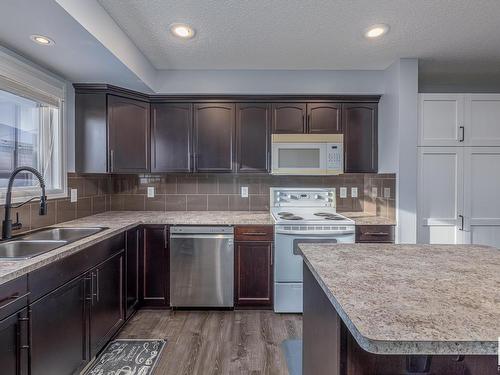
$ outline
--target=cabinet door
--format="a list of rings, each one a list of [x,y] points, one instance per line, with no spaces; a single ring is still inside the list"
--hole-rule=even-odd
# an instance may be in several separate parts
[[[442,244],[459,244],[464,242],[462,227],[463,203],[463,149],[456,147],[420,147],[418,151],[418,204],[417,227],[419,243]]]
[[[90,332],[90,352],[92,357],[97,354],[118,330],[124,321],[124,306],[123,302],[124,288],[124,250],[104,262],[91,271],[92,296],[91,305]]]
[[[463,145],[464,135],[464,125],[463,121],[464,111],[464,96],[461,94],[419,94],[419,101],[418,118],[419,132],[418,146],[458,146]]]
[[[335,103],[307,103],[308,133],[315,133],[338,134],[342,133],[341,112],[341,104]]]
[[[500,248],[500,201],[497,196],[500,191],[500,148],[496,147],[468,147],[464,149],[464,175],[465,217],[466,243],[488,245]]]
[[[86,298],[89,297],[86,292],[86,279],[81,277],[64,285],[31,305],[31,374],[43,375],[64,374],[71,374],[83,367],[90,357],[87,353],[85,344],[87,340],[86,330],[88,319],[88,310],[86,306]]]
[[[251,242],[236,242],[235,267],[235,306],[253,306],[272,307],[273,300],[272,296],[273,284],[273,274],[272,270],[273,258],[273,242],[262,242],[255,241]]]
[[[28,374],[28,352],[29,348],[28,337],[28,317],[27,308],[26,308],[0,321],[0,366],[2,374],[14,375],[21,375]]]
[[[237,172],[268,172],[270,167],[270,135],[271,131],[270,126],[271,120],[270,112],[270,104],[250,103],[237,104],[236,108],[237,157]]]
[[[272,111],[273,133],[306,133],[306,103],[274,103],[272,106]]]
[[[142,296],[142,305],[146,306],[169,307],[169,268],[168,245],[168,234],[167,227],[163,226],[161,227],[151,227],[145,228],[143,233],[144,239],[141,273],[142,273],[141,280],[142,286],[141,290]]]
[[[180,103],[170,104],[160,103],[162,104],[153,104],[152,109],[151,150],[151,168],[152,172],[187,172],[191,171],[192,123],[192,105]]]
[[[465,96],[465,145],[470,146],[500,146],[500,94],[471,94]]]
[[[149,104],[144,102],[110,95],[108,95],[108,115],[109,149],[109,158],[110,172],[115,173],[140,172],[149,172],[149,149],[150,135]]]
[[[376,173],[378,170],[378,146],[377,109],[378,105],[375,103],[357,103],[353,104],[343,104],[342,119],[344,134],[345,156],[345,173],[351,173],[361,172],[366,173]]]
[[[231,172],[233,169],[233,152],[235,127],[234,104],[212,103],[210,104],[196,104],[194,108],[194,125],[195,129],[194,146],[195,170],[202,172]]]
[[[126,239],[126,299],[126,319],[133,313],[137,306],[139,301],[139,268],[140,246],[140,229],[132,229],[127,232]]]

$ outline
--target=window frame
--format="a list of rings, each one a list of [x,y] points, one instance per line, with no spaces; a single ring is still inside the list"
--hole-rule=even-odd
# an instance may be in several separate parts
[[[58,176],[61,182],[61,187],[58,189],[47,189],[46,194],[48,199],[66,198],[68,194],[67,163],[67,127],[68,121],[66,107],[68,92],[66,82],[60,78],[17,55],[5,49],[0,47],[0,90],[7,91],[15,95],[22,96],[18,90],[10,90],[9,87],[24,89],[31,94],[28,98],[44,103],[48,103],[46,99],[58,102],[59,113],[58,126],[60,134],[57,140],[59,143],[60,160],[58,164],[60,169]],[[12,193],[12,203],[21,203],[33,197],[39,196],[41,191],[39,187],[16,187]],[[0,188],[0,205],[3,205],[5,200],[6,188]]]

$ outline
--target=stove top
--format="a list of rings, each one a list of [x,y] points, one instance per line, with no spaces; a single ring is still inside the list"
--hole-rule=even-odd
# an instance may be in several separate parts
[[[335,212],[335,209],[331,209],[327,210],[323,209],[319,211],[313,207],[300,207],[293,209],[289,207],[287,211],[283,211],[278,208],[272,208],[271,212],[276,224],[296,223],[305,224],[332,224],[332,223],[344,225],[354,224],[353,220],[347,218]]]

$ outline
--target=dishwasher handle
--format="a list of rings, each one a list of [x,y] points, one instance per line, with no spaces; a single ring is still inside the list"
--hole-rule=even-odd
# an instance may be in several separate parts
[[[170,237],[172,239],[224,239],[234,239],[234,235],[230,234],[198,234],[186,233],[182,233],[172,234],[171,232]]]

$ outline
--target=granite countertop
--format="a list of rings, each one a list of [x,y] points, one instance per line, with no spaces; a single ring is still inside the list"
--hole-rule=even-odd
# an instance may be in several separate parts
[[[304,261],[359,345],[368,352],[379,354],[444,354],[496,355],[500,333],[500,250],[491,247],[472,245],[404,245],[382,244],[301,244],[300,248],[304,256]]]
[[[392,219],[365,212],[339,212],[339,214],[343,215],[355,221],[355,225],[389,225],[393,226],[396,225],[396,220]]]

